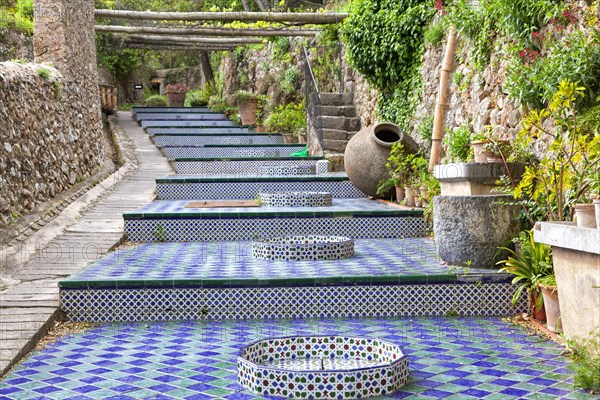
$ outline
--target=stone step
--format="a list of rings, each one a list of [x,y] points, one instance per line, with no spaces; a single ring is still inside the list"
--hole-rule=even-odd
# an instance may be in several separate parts
[[[221,113],[155,113],[136,113],[135,117],[137,121],[158,120],[172,121],[173,120],[230,120],[225,114]]]
[[[245,134],[254,134],[253,129],[248,127],[230,126],[216,126],[214,127],[148,127],[146,130],[150,136],[159,135],[204,135]]]
[[[352,117],[332,116],[322,116],[322,125],[323,129],[331,129],[349,131],[356,131],[360,130],[360,124],[361,126],[360,118],[356,117]]]
[[[352,93],[345,93],[341,94],[337,93],[319,93],[319,97],[321,101],[321,106],[337,106],[352,105],[353,98]]]
[[[282,157],[276,158],[271,157],[267,158],[260,158],[248,159],[232,158],[227,160],[211,158],[201,159],[176,159],[172,162],[174,169],[178,174],[189,175],[199,175],[203,176],[212,175],[222,175],[233,174],[242,176],[251,175],[260,175],[264,174],[277,175],[281,173],[274,173],[264,172],[267,170],[272,171],[278,168],[286,175],[314,175],[316,172],[316,162],[322,158],[318,157]]]
[[[513,315],[527,311],[526,295],[514,307],[510,301],[516,288],[510,284],[510,276],[493,270],[471,269],[470,276],[451,271],[436,258],[435,246],[430,239],[383,239],[355,240],[355,256],[343,259],[310,261],[272,261],[253,258],[250,242],[233,241],[216,243],[149,243],[111,253],[73,276],[59,282],[61,305],[69,320],[81,322],[192,320],[209,319],[243,319],[314,318],[350,316],[356,318],[392,316],[415,317],[423,316],[482,315],[492,316]],[[385,263],[368,262],[374,259],[386,259]]]
[[[422,209],[413,209],[363,198],[333,199],[333,205],[326,207],[270,207],[190,208],[189,201],[156,201],[130,212],[124,213],[125,230],[128,240],[135,242],[150,242],[159,241],[176,242],[232,240],[251,240],[258,237],[321,235],[328,236],[348,236],[354,238],[398,238],[421,237],[425,235],[425,223]]]
[[[240,134],[218,135],[214,134],[204,135],[182,135],[163,134],[159,135],[155,135],[151,137],[157,147],[174,146],[196,146],[212,144],[242,145],[265,144],[285,144],[284,136],[277,134],[268,135],[260,134]]]
[[[345,150],[348,143],[348,140],[342,140],[324,139],[323,142],[323,149],[326,151],[330,151],[334,152],[343,153]]]
[[[329,150],[324,150],[324,157],[329,163],[330,167],[332,171],[345,171],[344,162],[344,153],[337,152]]]
[[[321,106],[321,114],[324,116],[339,116],[352,117],[356,117],[356,111],[353,105],[347,106]]]
[[[206,120],[208,121],[200,120],[145,120],[141,122],[142,128],[155,127],[179,127],[202,128],[225,127],[233,127],[234,123],[229,120]]]
[[[348,136],[348,132],[346,130],[330,129],[323,129],[322,131],[323,135],[323,139],[336,140],[347,140]]]
[[[156,179],[157,200],[217,199],[255,199],[259,193],[284,192],[299,192],[306,191],[331,193],[334,198],[356,198],[367,197],[354,186],[345,175],[328,175],[267,177],[261,176],[233,177],[173,177]]]

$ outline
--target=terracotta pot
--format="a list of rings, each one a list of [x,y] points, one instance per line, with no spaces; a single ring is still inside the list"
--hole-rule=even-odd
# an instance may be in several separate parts
[[[405,198],[407,205],[411,207],[415,207],[415,197],[413,189],[409,187],[405,187]]]
[[[418,150],[418,146],[411,137],[402,132],[398,126],[391,123],[379,123],[373,126],[365,128],[353,136],[347,144],[344,157],[344,164],[346,172],[351,182],[364,193],[371,196],[377,196],[377,186],[380,181],[389,178],[389,172],[385,165],[390,154],[392,145],[397,142],[402,142],[407,153],[413,153]],[[393,193],[393,188],[387,193],[382,194],[381,198],[390,198]]]
[[[597,199],[593,201],[593,204],[595,208],[595,213],[596,225],[597,229],[600,229],[600,199]]]
[[[533,318],[541,322],[545,322],[546,320],[546,313],[545,308],[543,302],[540,308],[536,307],[538,296],[542,294],[536,290],[531,293],[531,299],[532,303],[531,306],[531,311]]]
[[[595,206],[592,204],[575,204],[574,207],[576,214],[577,227],[596,228],[596,217]]]
[[[183,107],[185,101],[186,95],[186,93],[167,93],[167,97],[168,101],[170,107]]]
[[[257,119],[256,112],[258,104],[258,100],[251,98],[244,102],[239,102],[240,115],[241,119],[242,125],[254,125]]]
[[[561,314],[560,312],[558,294],[557,290],[555,286],[547,286],[539,285],[542,291],[542,295],[544,300],[544,306],[547,322],[547,326],[551,331],[558,332],[562,332],[562,325],[560,319]]]
[[[483,152],[483,145],[490,142],[487,140],[479,140],[477,141],[473,141],[469,144],[473,147],[474,152],[474,156],[475,162],[480,163],[487,163],[488,161],[487,157]]]
[[[402,202],[405,198],[405,190],[403,187],[399,186],[395,186],[396,200],[398,202]]]
[[[254,130],[258,133],[266,132],[266,131],[263,124],[256,124],[256,129]]]

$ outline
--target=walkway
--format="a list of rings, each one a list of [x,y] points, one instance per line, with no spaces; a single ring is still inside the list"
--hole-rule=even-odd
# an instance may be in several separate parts
[[[59,217],[26,242],[16,258],[16,262],[3,271],[3,278],[16,282],[0,293],[0,375],[24,354],[28,352],[43,335],[58,313],[59,297],[57,281],[78,271],[90,262],[101,258],[123,239],[123,223],[122,213],[151,202],[155,195],[155,178],[173,173],[165,157],[151,142],[146,134],[131,117],[130,113],[119,112],[116,118],[118,125],[126,131],[118,133],[126,147],[124,156],[128,159],[125,166],[92,190],[101,196],[80,215],[76,212],[86,200],[86,196],[65,209]],[[72,220],[71,225],[63,227],[64,232],[45,245],[38,245],[44,240],[43,236],[53,230],[61,223],[61,215],[63,220]],[[18,265],[19,260],[34,252],[24,264]],[[89,193],[87,200],[94,195]]]

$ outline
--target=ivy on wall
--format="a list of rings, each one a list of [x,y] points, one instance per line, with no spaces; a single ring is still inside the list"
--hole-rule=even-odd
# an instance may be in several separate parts
[[[364,75],[368,82],[379,89],[378,113],[380,118],[396,123],[406,130],[410,128],[410,122],[415,110],[423,84],[420,70],[424,48],[424,31],[435,12],[431,1],[423,0],[357,0],[352,3],[349,16],[342,25],[341,31],[347,50],[347,58],[351,66]]]

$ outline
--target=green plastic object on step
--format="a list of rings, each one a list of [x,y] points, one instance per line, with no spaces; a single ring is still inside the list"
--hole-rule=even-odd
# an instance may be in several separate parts
[[[291,154],[290,156],[295,157],[308,157],[308,146],[307,146],[302,150],[298,151]]]

